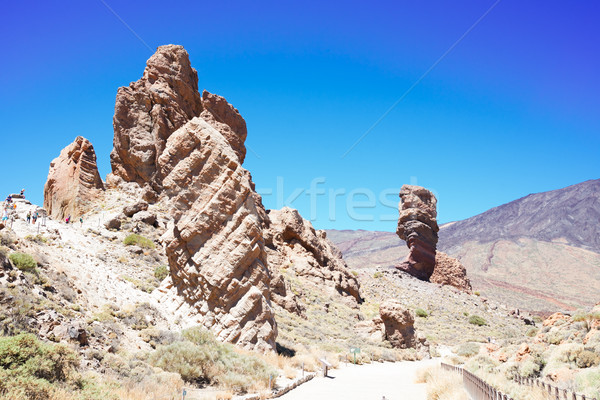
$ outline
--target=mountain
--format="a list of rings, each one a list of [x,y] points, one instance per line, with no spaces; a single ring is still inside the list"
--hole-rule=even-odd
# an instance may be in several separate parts
[[[533,194],[489,210],[466,220],[449,223],[440,227],[438,249],[458,258],[466,267],[474,289],[484,296],[513,307],[544,313],[561,309],[567,311],[591,306],[600,300],[600,200],[600,180],[591,180],[557,190]],[[408,253],[405,243],[392,232],[348,231],[329,230],[327,235],[341,250],[349,266],[356,269],[382,267],[392,267],[400,263]]]

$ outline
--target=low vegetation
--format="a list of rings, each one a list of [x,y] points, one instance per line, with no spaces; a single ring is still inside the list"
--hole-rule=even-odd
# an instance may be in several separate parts
[[[153,241],[143,236],[136,234],[130,234],[124,239],[123,243],[128,246],[133,245],[135,245],[141,248],[146,249],[154,249],[155,245]]]
[[[471,324],[479,326],[482,326],[487,325],[487,321],[483,318],[479,316],[475,315],[471,315],[469,318],[468,322]]]
[[[468,400],[469,398],[463,386],[462,376],[454,372],[444,370],[439,366],[433,366],[422,369],[417,372],[417,383],[426,383],[427,400]]]
[[[22,271],[33,272],[36,270],[37,264],[33,257],[28,254],[20,252],[15,252],[10,254],[9,258],[15,267]]]

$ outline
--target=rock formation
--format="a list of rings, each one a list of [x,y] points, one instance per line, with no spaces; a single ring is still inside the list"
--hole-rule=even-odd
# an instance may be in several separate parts
[[[270,279],[262,232],[267,216],[259,196],[255,192],[250,173],[241,167],[238,156],[222,134],[200,117],[193,119],[172,134],[168,139],[163,153],[157,161],[157,172],[163,177],[163,193],[170,198],[174,224],[163,236],[170,267],[173,286],[170,290],[195,308],[202,324],[211,329],[220,340],[239,344],[244,347],[263,351],[274,349],[277,331],[273,312],[270,305]]]
[[[198,89],[198,79],[196,70],[191,67],[188,54],[182,46],[167,45],[159,47],[157,51],[148,61],[142,78],[126,87],[119,88],[117,95],[113,121],[114,129],[113,151],[111,153],[112,174],[108,180],[112,185],[118,185],[119,181],[135,182],[141,186],[150,188],[156,193],[160,193],[163,177],[157,167],[158,161],[165,149],[167,141],[171,134],[195,117],[200,116],[222,134],[230,144],[242,164],[246,150],[244,144],[247,134],[246,123],[237,110],[222,97],[204,91],[201,99]],[[154,199],[153,194],[148,194],[149,198]]]
[[[450,285],[467,292],[471,292],[472,288],[469,278],[467,276],[466,268],[456,259],[440,251],[436,252],[435,267],[434,271],[430,278],[430,282],[445,285]]]
[[[135,182],[142,186],[147,184],[155,188],[160,184],[160,176],[156,176],[157,170],[157,161],[164,149],[168,138],[177,129],[202,112],[202,104],[198,89],[198,79],[196,70],[191,67],[188,54],[181,46],[168,45],[159,47],[157,51],[148,61],[142,78],[126,87],[119,88],[116,99],[115,112],[113,120],[114,131],[113,150],[111,154],[112,180],[116,177],[128,182]]]
[[[339,251],[327,238],[325,231],[316,231],[310,222],[302,218],[297,210],[285,207],[280,210],[268,210],[269,226],[264,232],[266,242],[269,265],[293,269],[296,275],[306,278],[309,282],[328,287],[348,299],[354,305],[361,300],[358,281],[350,272]]]
[[[103,194],[104,186],[97,169],[95,150],[91,143],[85,138],[78,136],[75,141],[62,150],[59,156],[51,162],[47,181],[44,188],[44,207],[51,218],[62,219],[69,215],[75,217],[81,215],[90,209],[92,202],[96,201]]]
[[[409,310],[404,307],[398,300],[385,300],[380,306],[380,318],[383,324],[384,332],[384,336],[394,347],[401,348],[408,348],[415,347],[416,342],[414,324],[414,318]]]
[[[397,231],[398,236],[407,243],[410,252],[406,260],[396,267],[422,280],[429,280],[434,271],[439,228],[436,221],[437,213],[436,209],[437,199],[430,191],[422,187],[410,185],[403,185],[400,192],[401,203]]]

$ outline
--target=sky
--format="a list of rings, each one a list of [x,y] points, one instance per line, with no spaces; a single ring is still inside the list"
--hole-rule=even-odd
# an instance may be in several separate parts
[[[26,194],[35,204],[43,204],[43,188],[51,161],[79,134],[93,142],[102,178],[110,172],[109,154],[112,148],[114,103],[117,89],[141,77],[147,60],[159,44],[184,45],[199,76],[199,87],[223,96],[239,110],[248,125],[247,156],[243,166],[250,171],[267,208],[294,207],[318,229],[359,229],[392,231],[396,229],[398,193],[402,184],[417,184],[431,189],[438,197],[438,221],[445,222],[464,219],[531,193],[556,189],[600,177],[600,23],[600,2],[487,0],[358,2],[354,1],[182,2],[94,0],[45,2],[4,2],[0,16],[1,57],[0,64],[0,196],[26,188]]]

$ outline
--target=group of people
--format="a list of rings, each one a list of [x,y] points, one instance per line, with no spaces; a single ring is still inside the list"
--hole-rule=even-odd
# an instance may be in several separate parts
[[[34,224],[36,223],[39,216],[38,212],[36,210],[33,214],[31,211],[28,211],[26,218],[27,222],[30,223]]]

